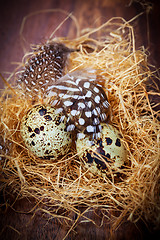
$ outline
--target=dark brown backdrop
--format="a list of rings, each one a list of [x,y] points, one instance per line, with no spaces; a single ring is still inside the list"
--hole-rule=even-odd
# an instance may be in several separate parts
[[[138,1],[120,0],[74,0],[28,0],[1,0],[0,27],[0,71],[7,79],[8,72],[12,72],[15,68],[14,62],[20,62],[24,54],[19,34],[22,21],[26,15],[38,10],[58,8],[73,13],[76,17],[81,28],[97,26],[106,21],[112,17],[117,16],[122,17],[128,20],[143,11],[146,12],[150,9],[146,7],[145,0]],[[0,236],[0,239],[63,239],[67,230],[65,224],[62,226],[58,224],[56,220],[51,220],[46,225],[46,219],[42,219],[38,214],[30,223],[30,214],[21,213],[30,209],[33,203],[27,200],[23,200],[16,203],[14,207],[23,212],[19,213],[14,212],[11,208],[4,212],[0,211],[0,233],[4,226],[6,227]],[[136,31],[136,41],[137,47],[143,45],[148,48],[151,54],[149,60],[158,67],[160,67],[160,30],[159,26],[160,22],[160,0],[155,1],[150,1],[153,3],[152,10],[147,14],[145,13],[133,23]],[[64,14],[50,13],[33,16],[28,20],[23,33],[28,43],[24,44],[28,51],[30,43],[43,43],[55,28],[64,18]],[[115,239],[156,239],[157,231],[150,233],[142,222],[137,223],[137,226],[126,221],[115,233]],[[67,239],[109,239],[111,226],[105,225],[99,228],[94,226],[90,223],[84,223],[75,228],[76,232],[71,232]],[[75,37],[75,30],[73,22],[69,21],[56,33],[56,36],[64,36]],[[96,219],[98,224],[101,220],[92,213],[90,217]],[[0,89],[4,84],[0,79]],[[146,32],[149,31],[149,39]],[[77,218],[74,214],[73,218]]]

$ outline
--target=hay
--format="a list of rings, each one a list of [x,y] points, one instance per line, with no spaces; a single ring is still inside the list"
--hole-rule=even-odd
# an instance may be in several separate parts
[[[0,189],[3,193],[6,200],[8,192],[19,200],[25,197],[33,197],[37,203],[35,208],[31,210],[35,213],[40,210],[54,217],[65,220],[68,224],[72,225],[71,230],[75,227],[80,217],[83,217],[83,221],[93,221],[84,215],[92,209],[101,209],[102,214],[105,219],[110,221],[112,218],[115,228],[126,217],[131,221],[136,221],[141,217],[156,224],[160,224],[160,220],[158,214],[160,210],[159,193],[160,162],[159,161],[159,139],[160,127],[157,117],[160,112],[155,112],[151,106],[145,84],[149,78],[153,85],[154,72],[150,70],[147,60],[147,53],[143,47],[136,51],[134,32],[132,26],[127,22],[120,18],[116,18],[95,29],[84,29],[79,37],[73,40],[59,39],[69,47],[81,50],[71,54],[70,63],[67,67],[70,72],[81,69],[96,69],[99,76],[105,78],[105,87],[112,110],[111,123],[120,131],[125,145],[128,151],[128,159],[131,163],[130,167],[119,170],[121,173],[125,174],[125,178],[120,181],[115,181],[114,176],[112,178],[97,176],[84,169],[74,149],[66,156],[61,159],[55,160],[45,160],[34,157],[26,148],[20,136],[19,128],[20,122],[24,114],[33,104],[31,100],[21,96],[21,92],[15,88],[16,92],[8,88],[2,91],[1,100],[0,144],[2,145],[0,166],[1,174],[1,184]],[[78,216],[74,223],[69,213],[75,212]],[[82,213],[78,210],[77,206],[84,206],[86,210]],[[61,208],[65,212],[62,214],[57,214]],[[156,94],[150,90],[150,94]]]

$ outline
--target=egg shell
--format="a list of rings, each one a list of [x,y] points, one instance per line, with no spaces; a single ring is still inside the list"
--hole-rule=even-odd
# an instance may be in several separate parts
[[[71,146],[72,139],[71,134],[66,131],[65,117],[61,123],[60,118],[64,115],[61,113],[57,113],[56,109],[50,106],[41,105],[37,105],[32,108],[23,116],[20,127],[21,136],[27,148],[34,154],[38,157],[44,158],[51,157],[57,158],[58,157],[66,154],[69,150]]]
[[[88,136],[82,139],[77,139],[76,148],[80,158],[84,164],[86,168],[89,168],[92,173],[96,174],[100,174],[100,175],[108,169],[108,168],[113,169],[121,168],[126,162],[127,164],[127,152],[121,139],[121,136],[118,130],[110,124],[102,123],[101,125],[102,127],[101,138],[97,140],[93,141],[90,141]]]

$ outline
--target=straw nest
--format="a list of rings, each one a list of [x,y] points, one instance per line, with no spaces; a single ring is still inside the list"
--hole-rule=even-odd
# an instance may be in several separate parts
[[[118,171],[126,176],[115,181],[114,176],[111,172],[111,177],[104,177],[90,173],[84,169],[74,149],[67,155],[57,160],[52,159],[48,160],[37,158],[31,154],[24,145],[20,135],[19,129],[21,120],[24,114],[32,105],[32,101],[22,96],[18,89],[8,86],[3,90],[0,98],[1,102],[0,114],[1,118],[0,127],[1,155],[0,167],[1,173],[1,180],[0,190],[2,191],[7,204],[7,195],[10,194],[17,199],[21,199],[27,197],[33,197],[36,201],[36,205],[32,212],[38,211],[40,209],[52,217],[63,218],[71,224],[73,220],[69,217],[69,213],[73,212],[77,214],[78,218],[84,216],[84,220],[89,221],[91,219],[85,219],[85,213],[93,209],[100,209],[103,216],[107,219],[112,219],[115,225],[119,224],[125,216],[131,221],[135,221],[142,217],[149,221],[160,223],[159,215],[160,211],[159,192],[159,187],[158,183],[160,175],[159,146],[159,141],[160,125],[157,117],[159,113],[155,111],[149,100],[149,95],[155,95],[154,91],[147,92],[146,87],[146,83],[149,79],[152,85],[152,89],[157,87],[153,80],[154,79],[156,70],[152,72],[147,61],[147,51],[142,47],[136,50],[134,32],[132,27],[129,23],[122,19],[113,19],[98,28],[92,29],[84,29],[78,37],[72,40],[60,38],[55,40],[61,41],[69,47],[81,50],[71,54],[69,63],[67,67],[66,71],[71,72],[78,69],[96,69],[98,74],[105,79],[105,87],[112,111],[111,124],[117,128],[122,135],[123,141],[128,152],[128,159],[130,162],[130,166]],[[84,206],[86,210],[82,213],[78,210],[78,206]],[[64,210],[63,214],[57,214],[60,209]]]

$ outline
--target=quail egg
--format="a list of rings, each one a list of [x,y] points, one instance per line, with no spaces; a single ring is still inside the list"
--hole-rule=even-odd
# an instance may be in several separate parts
[[[61,155],[65,155],[69,150],[71,146],[72,138],[70,133],[66,131],[65,116],[61,113],[60,113],[54,108],[50,106],[41,105],[37,105],[33,107],[23,116],[20,127],[20,132],[23,140],[26,146],[32,153],[38,157],[45,158],[53,157],[56,158]]]
[[[82,139],[77,139],[76,146],[77,152],[81,161],[84,163],[85,167],[95,174],[103,175],[106,171],[109,168],[113,170],[120,168],[127,162],[127,152],[121,139],[121,136],[118,130],[110,124],[102,123],[101,125],[102,129],[101,136],[98,140],[92,141],[91,142],[88,136],[86,136]]]

